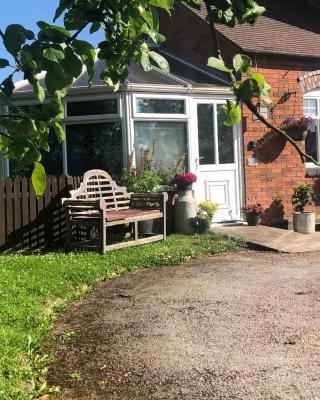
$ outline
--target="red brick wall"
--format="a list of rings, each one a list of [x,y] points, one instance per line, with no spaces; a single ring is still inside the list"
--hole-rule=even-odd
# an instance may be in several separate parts
[[[274,222],[278,219],[286,219],[291,220],[291,202],[292,186],[303,182],[314,183],[314,179],[306,178],[306,166],[302,162],[296,150],[281,137],[270,133],[263,124],[253,121],[252,114],[244,106],[243,111],[245,191],[246,202],[261,202],[264,207],[268,208],[265,222]],[[300,118],[303,114],[303,95],[297,79],[307,71],[315,70],[319,68],[320,63],[315,60],[302,60],[297,58],[265,55],[251,55],[259,71],[263,73],[272,88],[271,96],[275,104],[285,92],[291,92],[296,91],[285,104],[278,105],[270,117],[270,121],[278,126],[287,117]],[[191,12],[180,6],[174,12],[171,20],[165,19],[161,21],[162,30],[167,38],[167,46],[185,56],[201,62],[206,63],[208,57],[213,55],[213,49],[211,37],[207,24]],[[220,40],[223,58],[230,62],[233,55],[239,51],[227,41]],[[258,146],[256,152],[247,151],[247,146],[250,141],[258,141]],[[254,155],[258,157],[260,163],[256,166],[248,166],[248,159]],[[304,147],[304,142],[299,142],[300,146]],[[267,145],[263,142],[262,138],[267,141]]]

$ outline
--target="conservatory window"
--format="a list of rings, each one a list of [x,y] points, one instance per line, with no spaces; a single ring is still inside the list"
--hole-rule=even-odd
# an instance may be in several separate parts
[[[119,113],[118,106],[118,98],[110,98],[108,99],[104,99],[85,101],[72,101],[67,102],[67,116],[69,117],[91,115],[102,115],[107,114],[116,115]]]
[[[66,130],[68,175],[79,176],[91,169],[101,169],[106,171],[114,177],[118,176],[123,167],[122,136],[121,121],[111,122],[67,125]]]
[[[136,161],[138,162],[141,156],[142,150],[149,147],[153,150],[154,160],[157,167],[167,168],[174,167],[179,159],[187,152],[187,126],[186,122],[166,121],[136,121],[134,126],[135,128],[135,147]]]
[[[141,114],[185,114],[185,101],[182,99],[170,99],[148,98],[136,98],[136,113]]]

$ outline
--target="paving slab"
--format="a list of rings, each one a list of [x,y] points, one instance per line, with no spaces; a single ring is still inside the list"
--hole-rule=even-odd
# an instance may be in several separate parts
[[[301,234],[293,231],[265,226],[261,225],[255,226],[240,225],[236,226],[217,226],[212,227],[213,231],[218,232],[231,237],[241,237],[245,238],[250,246],[272,250],[285,253],[303,253],[307,252],[320,251],[320,232],[316,232],[311,234]]]

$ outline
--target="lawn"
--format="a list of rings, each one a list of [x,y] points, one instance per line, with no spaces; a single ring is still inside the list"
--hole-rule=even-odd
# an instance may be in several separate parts
[[[34,399],[48,392],[45,379],[46,369],[51,360],[50,356],[44,352],[43,346],[60,311],[72,300],[83,297],[98,282],[104,279],[111,279],[139,269],[164,265],[177,265],[185,261],[207,254],[215,254],[240,250],[244,245],[243,241],[224,238],[216,234],[201,236],[184,236],[172,235],[166,241],[138,247],[115,251],[102,255],[86,252],[73,253],[53,252],[43,254],[23,255],[0,255],[0,399],[7,400]]]

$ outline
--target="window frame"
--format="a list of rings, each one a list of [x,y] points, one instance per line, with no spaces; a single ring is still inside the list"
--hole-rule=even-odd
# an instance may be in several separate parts
[[[316,100],[317,107],[316,112],[317,110],[317,115],[315,116],[311,116],[312,118],[316,123],[317,129],[316,137],[317,157],[319,161],[320,159],[320,107],[320,90],[318,89],[319,90],[314,90],[303,95],[303,111],[304,109],[304,100]],[[320,167],[312,162],[308,161],[305,163],[307,171],[312,175],[315,174],[319,174],[320,170]],[[304,113],[305,117],[309,115]]]
[[[133,118],[138,118],[159,119],[157,120],[164,119],[173,119],[171,118],[180,119],[188,119],[188,110],[187,106],[188,106],[187,102],[188,98],[186,96],[176,95],[149,94],[145,94],[135,93],[133,95],[132,108],[132,112]],[[137,112],[137,99],[144,99],[167,100],[180,100],[184,101],[184,113],[141,113]]]
[[[130,108],[127,116],[129,123],[128,145],[127,147],[128,151],[127,156],[135,153],[135,123],[138,122],[184,122],[186,126],[186,147],[187,155],[190,151],[190,140],[191,128],[190,97],[186,95],[168,94],[138,93],[131,93]],[[173,100],[183,100],[185,104],[185,114],[175,114],[171,113],[167,114],[155,113],[136,113],[136,99],[139,98]],[[191,167],[189,154],[186,160],[186,166],[189,171]],[[136,157],[133,157],[133,166],[136,166]]]

